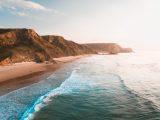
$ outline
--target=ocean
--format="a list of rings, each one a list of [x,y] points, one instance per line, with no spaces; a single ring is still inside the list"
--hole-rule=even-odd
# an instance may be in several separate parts
[[[0,97],[0,120],[68,120],[160,120],[160,56],[160,52],[137,52],[133,53],[129,53],[116,55],[95,55],[83,58],[70,63],[65,64],[65,65],[43,81],[12,92]]]

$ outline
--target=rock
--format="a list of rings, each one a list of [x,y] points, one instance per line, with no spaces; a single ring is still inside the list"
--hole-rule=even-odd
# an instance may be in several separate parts
[[[54,62],[53,59],[55,57],[60,57],[72,55],[88,54],[95,53],[92,49],[89,48],[84,45],[81,45],[72,41],[68,41],[63,38],[64,37],[58,36],[42,36],[42,37],[35,32],[35,31],[31,29],[27,29],[23,28],[25,29],[0,29],[0,63],[3,64],[10,63],[23,62],[32,61],[40,63],[45,61]]]
[[[37,54],[41,55],[44,59],[41,60],[45,61],[51,59],[52,59],[52,54],[50,54],[50,48],[53,46],[49,44],[50,43],[44,41],[34,30],[30,29],[0,29],[0,44],[1,48],[0,49],[0,53],[4,53],[2,54],[0,54],[0,61],[2,61],[7,58],[11,60],[9,61],[14,63],[18,62],[29,61],[35,61],[35,55]]]
[[[63,37],[59,36],[48,35],[46,36],[42,36],[42,38],[44,38],[46,40],[58,49],[62,55],[63,56],[72,56],[84,54],[92,54],[96,53],[96,52],[84,45],[81,45],[72,41],[65,40]]]
[[[121,50],[122,53],[126,53],[133,52],[132,48],[124,48]]]
[[[87,44],[83,44],[94,50],[97,52],[104,53],[114,54],[123,53],[132,52],[134,51],[130,48],[123,48],[119,45],[115,43],[91,43]]]

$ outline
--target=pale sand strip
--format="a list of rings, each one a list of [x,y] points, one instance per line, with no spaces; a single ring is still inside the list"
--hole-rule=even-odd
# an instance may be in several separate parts
[[[59,64],[51,64],[41,63],[27,62],[12,64],[13,65],[0,66],[0,95],[2,95],[16,89],[32,84],[37,82],[41,80],[43,78],[41,77],[46,77],[52,73],[64,63],[72,61],[83,57],[87,56],[89,55],[81,55],[79,56],[71,56],[67,57],[55,58],[53,59]]]
[[[54,58],[53,60],[57,61],[55,62],[60,62],[61,63],[62,62],[63,63],[72,61],[86,56],[90,56],[88,55],[79,55],[77,56],[70,56],[66,57]]]
[[[0,66],[0,82],[6,81],[6,80],[15,78],[30,74],[32,74],[36,72],[40,72],[45,71],[48,69],[48,66],[54,66],[55,64],[38,63],[32,62],[24,62],[20,63],[16,63],[11,65],[4,66]],[[79,55],[81,56],[72,56],[66,57],[56,58],[52,59],[59,63],[63,63],[72,61],[76,59],[84,57],[85,56]]]
[[[37,72],[44,71],[45,71],[45,69],[47,68],[43,67],[47,65],[44,63],[39,64],[32,62],[24,62],[22,63],[18,63],[6,66],[0,66],[0,82],[6,81],[7,80],[12,79],[26,75]]]

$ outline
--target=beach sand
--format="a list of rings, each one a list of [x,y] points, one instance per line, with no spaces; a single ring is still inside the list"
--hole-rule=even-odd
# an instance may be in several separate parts
[[[42,63],[26,62],[20,63],[16,63],[11,65],[1,66],[0,67],[0,95],[2,95],[10,92],[17,89],[30,85],[34,83],[38,82],[44,78],[45,78],[50,75],[62,65],[64,64],[62,63],[70,62],[72,61],[83,57],[87,55],[80,55],[78,56],[71,56],[58,58],[54,58],[54,59],[57,63],[58,64],[54,64],[48,63],[50,64]]]

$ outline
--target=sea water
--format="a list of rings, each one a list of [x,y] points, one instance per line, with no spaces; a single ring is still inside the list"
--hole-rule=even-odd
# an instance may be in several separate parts
[[[0,119],[5,120],[11,119],[12,120],[20,119],[23,120],[160,120],[160,56],[160,52],[136,52],[136,53],[113,55],[95,55],[78,60],[72,63],[68,64],[63,68],[59,70],[52,75],[46,80],[19,90],[13,92],[4,96],[0,96]]]

